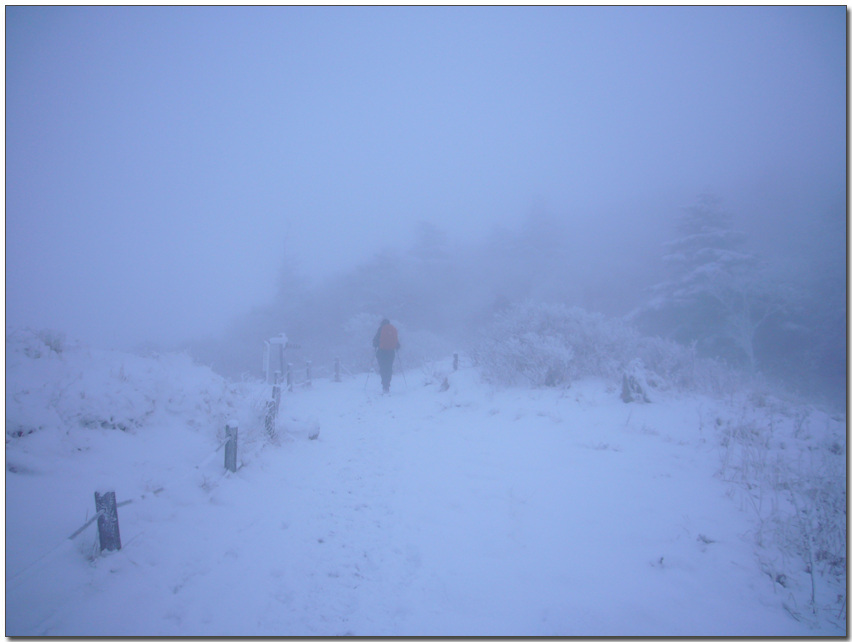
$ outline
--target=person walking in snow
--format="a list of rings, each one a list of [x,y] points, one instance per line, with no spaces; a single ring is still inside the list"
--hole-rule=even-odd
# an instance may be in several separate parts
[[[388,393],[392,376],[393,364],[395,358],[396,352],[400,347],[397,329],[392,325],[388,319],[383,319],[373,339],[373,345],[376,351],[376,356],[379,366],[382,382],[383,392]]]

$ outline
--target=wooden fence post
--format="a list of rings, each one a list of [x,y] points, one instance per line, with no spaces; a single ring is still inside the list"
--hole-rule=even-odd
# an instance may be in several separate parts
[[[458,353],[454,353],[453,358],[453,370],[456,371],[458,370]]]
[[[281,398],[281,386],[277,383],[273,386],[272,395],[274,406],[274,413],[276,417],[279,411]]]
[[[228,440],[225,446],[225,468],[232,472],[236,472],[237,440],[238,434],[238,426],[225,425],[225,433]]]
[[[279,383],[280,377],[280,372],[276,372],[275,379],[275,383],[272,389],[272,400],[267,402],[266,407],[265,428],[270,438],[275,438],[275,423],[279,409],[281,394],[281,388]]]
[[[117,511],[115,492],[110,490],[102,495],[96,491],[94,494],[95,498],[96,510],[103,513],[98,518],[98,529],[100,545],[100,551],[109,550],[121,550],[121,545]]]
[[[292,392],[293,388],[292,363],[288,363],[287,366],[286,379],[287,377],[287,386],[288,392]]]

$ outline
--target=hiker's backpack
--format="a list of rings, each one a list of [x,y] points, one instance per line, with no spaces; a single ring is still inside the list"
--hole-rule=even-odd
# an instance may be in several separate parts
[[[396,328],[390,324],[386,324],[381,328],[381,332],[379,342],[379,349],[384,350],[394,350],[399,347],[398,334]]]

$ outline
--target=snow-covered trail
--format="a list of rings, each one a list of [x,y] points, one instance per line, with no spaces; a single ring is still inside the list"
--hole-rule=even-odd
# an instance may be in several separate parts
[[[702,441],[697,422],[683,426],[684,407],[624,406],[599,382],[589,382],[564,395],[550,391],[491,394],[476,384],[474,372],[452,374],[453,386],[445,392],[414,382],[388,398],[368,394],[343,412],[332,402],[314,408],[323,427],[322,439],[340,451],[330,460],[346,464],[321,479],[332,479],[327,492],[344,494],[341,515],[324,515],[333,525],[323,543],[333,542],[354,567],[346,632],[373,635],[777,635],[804,630],[779,610],[780,601],[757,599],[769,583],[756,571],[751,545],[741,537],[750,528],[745,516],[725,495],[725,486],[715,478],[714,450]]]
[[[297,427],[312,417],[322,428],[316,441],[292,429],[278,446],[263,448],[233,475],[211,475],[209,482],[170,484],[159,496],[121,513],[124,548],[89,565],[69,554],[61,563],[79,566],[86,580],[68,588],[62,610],[15,622],[7,634],[180,636],[335,635],[393,636],[813,635],[784,612],[769,580],[757,570],[750,544],[744,536],[750,524],[715,477],[714,448],[702,438],[693,404],[624,405],[602,382],[583,382],[568,391],[506,391],[495,394],[475,380],[475,372],[452,373],[445,392],[409,372],[407,385],[397,376],[392,396],[379,396],[362,376],[339,383],[317,380],[312,388],[284,396],[281,427]]]

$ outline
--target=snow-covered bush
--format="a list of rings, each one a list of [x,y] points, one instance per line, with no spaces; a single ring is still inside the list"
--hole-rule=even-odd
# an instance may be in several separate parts
[[[620,320],[558,304],[525,303],[498,314],[489,326],[483,329],[470,351],[474,363],[482,368],[483,374],[489,381],[505,384],[525,384],[535,386],[566,386],[579,377],[601,377],[620,384],[627,367],[637,359],[641,361],[645,378],[650,388],[672,388],[718,392],[731,389],[729,371],[715,362],[696,358],[693,350],[670,341],[642,336],[632,327]]]
[[[490,326],[484,329],[469,351],[474,364],[481,367],[485,379],[496,383],[513,384],[525,383],[534,386],[569,384],[575,353],[571,336],[575,330],[575,325],[566,308],[558,305],[538,305],[526,304],[498,314]]]
[[[621,371],[630,359],[630,344],[635,342],[635,335],[624,325],[578,308],[571,308],[558,304],[540,304],[526,303],[499,314],[489,327],[485,328],[470,352],[475,364],[481,367],[486,378],[494,382],[512,384],[524,383],[534,386],[564,386],[580,376],[597,376],[620,379]]]
[[[34,330],[30,329],[20,329],[11,331],[14,342],[17,342],[27,356],[37,358],[51,354],[60,355],[65,348],[66,342],[66,335],[61,332],[49,329]]]
[[[729,393],[742,387],[743,377],[717,359],[700,358],[696,354],[695,345],[687,346],[657,337],[634,335],[631,350],[642,362],[647,370],[655,375],[656,381],[651,384],[675,389],[699,391],[716,395]]]
[[[190,428],[218,430],[230,421],[252,422],[254,413],[244,408],[246,401],[236,388],[209,368],[197,365],[185,354],[173,353],[146,357],[120,352],[91,349],[77,343],[59,342],[55,333],[16,330],[6,334],[6,439],[21,437],[43,429],[68,431],[78,429],[105,429],[135,432],[160,419],[180,416]]]

